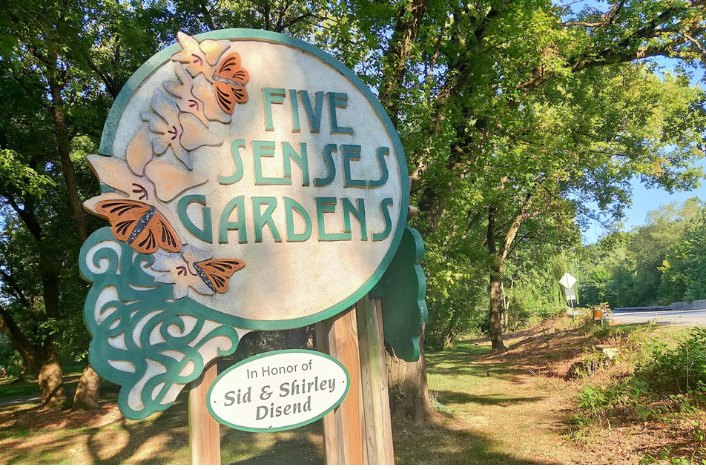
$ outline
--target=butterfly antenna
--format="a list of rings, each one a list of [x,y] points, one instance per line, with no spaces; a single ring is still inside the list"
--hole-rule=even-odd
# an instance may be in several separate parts
[[[135,189],[131,190],[133,194],[140,194],[139,198],[137,199],[141,200],[143,199],[148,200],[148,194],[145,187],[141,185],[136,183],[132,183],[132,185]]]

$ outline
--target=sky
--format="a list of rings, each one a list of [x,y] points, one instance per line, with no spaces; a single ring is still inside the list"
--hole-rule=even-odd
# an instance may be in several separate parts
[[[633,205],[625,211],[625,216],[622,222],[625,230],[629,230],[633,227],[638,226],[645,225],[648,213],[658,209],[662,205],[666,205],[675,202],[682,203],[689,198],[696,197],[706,201],[706,179],[701,179],[701,187],[691,191],[675,192],[671,194],[664,190],[656,188],[648,189],[644,187],[636,177],[631,180]],[[602,226],[596,223],[592,223],[582,234],[583,244],[590,244],[594,243],[608,232]],[[706,159],[700,162],[706,170]]]

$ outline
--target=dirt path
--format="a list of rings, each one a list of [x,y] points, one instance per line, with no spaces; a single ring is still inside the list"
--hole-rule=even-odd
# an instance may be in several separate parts
[[[588,380],[598,385],[602,372],[620,374],[621,362],[589,378],[565,380],[572,365],[583,359],[598,339],[569,325],[550,323],[506,337],[507,352],[491,355],[489,342],[458,342],[454,349],[426,352],[429,387],[438,412],[427,422],[417,425],[399,417],[393,419],[396,463],[409,465],[500,464],[638,464],[649,455],[658,456],[668,444],[676,456],[678,445],[692,446],[694,429],[706,429],[706,414],[688,414],[684,430],[663,422],[600,428],[587,437],[568,438],[568,422],[575,412],[575,399]],[[101,409],[96,412],[72,412],[67,409],[40,410],[36,405],[25,404],[27,391],[23,390],[11,403],[0,403],[0,464],[46,464],[67,463],[106,464],[188,464],[188,421],[185,395],[174,406],[145,420],[132,421],[122,418],[115,404],[115,391],[104,394]],[[324,461],[320,422],[282,433],[247,433],[222,427],[223,463],[278,464],[319,464]],[[599,341],[616,341],[615,332]],[[675,432],[682,432],[682,442],[675,438]],[[691,425],[698,418],[698,426]]]
[[[460,343],[452,352],[429,353],[427,357],[429,364],[429,386],[442,411],[446,411],[467,423],[468,431],[477,436],[482,443],[484,454],[489,452],[507,456],[508,461],[543,464],[579,464],[583,461],[580,451],[561,435],[570,416],[566,414],[570,407],[569,396],[561,390],[563,384],[553,378],[542,376],[542,370],[532,371],[516,367],[498,358],[478,357],[489,350],[481,344]]]

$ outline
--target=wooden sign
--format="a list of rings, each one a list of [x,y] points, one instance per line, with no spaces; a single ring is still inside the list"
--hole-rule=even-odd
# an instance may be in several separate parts
[[[209,390],[207,403],[211,413],[220,423],[233,428],[254,432],[270,432],[292,429],[312,422],[322,417],[341,403],[347,394],[350,384],[348,373],[339,362],[322,353],[304,350],[287,350],[270,352],[251,357],[233,366],[218,377]]]
[[[89,163],[102,184],[102,194],[85,202],[85,208],[111,225],[93,233],[81,249],[80,271],[92,284],[85,306],[85,319],[93,337],[88,356],[99,375],[121,386],[118,405],[125,416],[136,420],[169,407],[184,386],[200,377],[205,365],[219,355],[233,354],[242,335],[250,331],[294,328],[325,320],[352,306],[378,283],[389,266],[402,239],[408,208],[408,182],[406,162],[397,133],[377,100],[362,81],[336,59],[305,43],[276,33],[248,30],[223,30],[192,37],[179,33],[178,42],[152,57],[126,84],[109,113],[98,155],[88,156]]]

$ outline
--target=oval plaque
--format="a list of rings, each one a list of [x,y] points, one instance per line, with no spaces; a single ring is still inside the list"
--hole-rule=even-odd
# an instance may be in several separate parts
[[[321,418],[341,403],[349,390],[349,376],[344,367],[336,360],[322,353],[304,350],[287,350],[266,353],[251,357],[229,368],[214,381],[208,392],[208,407],[213,417],[226,426],[250,432],[269,432],[286,430],[302,426]]]

